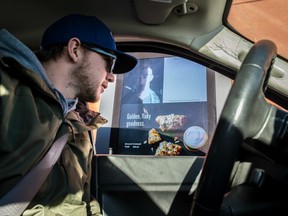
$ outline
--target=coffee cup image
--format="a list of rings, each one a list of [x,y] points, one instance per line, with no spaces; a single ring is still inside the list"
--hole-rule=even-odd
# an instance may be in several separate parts
[[[202,127],[198,126],[193,126],[188,128],[187,128],[185,132],[184,131],[183,140],[184,145],[189,151],[193,151],[198,150],[205,145],[208,139],[208,137],[207,133]]]

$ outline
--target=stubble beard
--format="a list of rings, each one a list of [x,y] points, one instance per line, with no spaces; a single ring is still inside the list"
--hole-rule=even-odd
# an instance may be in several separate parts
[[[96,97],[98,94],[96,93],[98,88],[98,84],[93,83],[87,72],[91,70],[91,67],[85,57],[84,60],[81,65],[73,71],[72,75],[72,79],[74,82],[74,87],[76,90],[76,96],[80,101],[85,102],[96,102],[100,99]]]

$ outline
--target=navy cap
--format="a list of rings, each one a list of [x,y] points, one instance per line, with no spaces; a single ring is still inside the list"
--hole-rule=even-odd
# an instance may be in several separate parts
[[[64,17],[60,19],[47,28],[43,35],[41,45],[41,49],[45,49],[51,45],[68,42],[71,38],[76,37],[82,42],[88,44],[92,44],[109,52],[113,52],[117,57],[116,63],[114,68],[113,73],[118,74],[124,73],[130,71],[135,67],[137,63],[137,59],[132,56],[118,50],[117,49],[112,33],[104,23],[94,16],[83,15],[77,14],[72,14]]]

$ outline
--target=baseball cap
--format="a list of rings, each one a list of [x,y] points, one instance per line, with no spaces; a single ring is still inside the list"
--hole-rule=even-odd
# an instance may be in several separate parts
[[[54,23],[47,28],[43,35],[41,43],[41,49],[45,49],[51,45],[57,44],[64,43],[68,42],[71,38],[76,37],[83,43],[92,45],[109,52],[113,53],[117,58],[113,72],[113,73],[118,74],[125,73],[131,70],[135,67],[137,63],[137,59],[132,56],[118,50],[117,49],[113,36],[111,32],[107,26],[100,20],[97,17],[93,16],[78,14],[71,14],[65,16]]]

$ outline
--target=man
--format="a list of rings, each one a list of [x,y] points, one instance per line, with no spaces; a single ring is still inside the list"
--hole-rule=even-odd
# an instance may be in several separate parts
[[[73,14],[64,17],[52,24],[44,33],[41,44],[41,48],[36,55],[4,29],[0,30],[0,120],[0,199],[6,195],[23,177],[34,166],[43,158],[55,140],[69,130],[69,136],[60,157],[47,178],[22,215],[46,215],[50,216],[67,215],[101,215],[101,211],[96,200],[90,197],[91,160],[93,153],[93,148],[90,135],[91,131],[98,128],[107,121],[97,113],[88,109],[85,103],[98,101],[101,94],[115,78],[113,74],[129,72],[137,64],[137,60],[133,57],[117,50],[113,37],[109,29],[97,17]]]
[[[139,79],[139,85],[137,90],[138,94],[138,96],[142,101],[144,104],[149,103],[160,103],[160,100],[158,96],[150,87],[151,81],[152,81],[154,77],[152,68],[150,66],[146,65],[145,64],[141,70],[141,73]]]
[[[151,61],[147,59],[144,59],[139,61],[137,65],[133,70],[134,72],[125,76],[125,80],[123,92],[122,103],[127,104],[142,104],[161,103],[161,101],[159,97],[155,91],[151,88],[151,82],[152,82],[154,78],[154,74],[153,70],[150,65],[153,65],[152,61]]]

